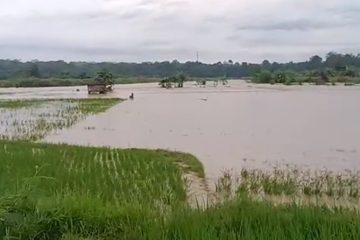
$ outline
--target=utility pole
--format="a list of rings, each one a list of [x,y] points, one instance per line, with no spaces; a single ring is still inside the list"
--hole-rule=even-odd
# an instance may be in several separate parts
[[[196,61],[198,64],[199,60],[199,52],[197,50],[196,55],[196,59],[197,59]]]

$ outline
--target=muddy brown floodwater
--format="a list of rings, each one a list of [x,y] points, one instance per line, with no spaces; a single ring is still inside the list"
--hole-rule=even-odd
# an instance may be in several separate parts
[[[142,84],[117,86],[111,96],[127,97],[133,92],[136,99],[126,101],[99,115],[90,117],[69,129],[47,137],[45,141],[49,142],[129,148],[159,148],[189,152],[198,157],[203,163],[208,177],[217,178],[225,168],[237,171],[243,167],[260,168],[289,165],[313,169],[315,170],[324,168],[335,171],[360,170],[360,86],[347,87],[341,86],[267,86],[248,84],[242,81],[231,81],[228,87],[223,86],[200,88],[188,83],[184,89],[161,89],[155,84]],[[35,95],[42,97],[87,96],[86,89],[82,88],[76,93],[73,88],[53,88],[41,93],[37,91]],[[26,89],[27,93],[18,94],[14,97],[32,96],[31,89]],[[13,96],[0,93],[0,97]]]

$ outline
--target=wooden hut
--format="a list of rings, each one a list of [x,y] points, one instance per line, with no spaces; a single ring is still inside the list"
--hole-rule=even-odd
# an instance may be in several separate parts
[[[108,92],[112,91],[112,86],[111,84],[107,84],[105,80],[103,79],[98,78],[92,83],[88,83],[87,85],[88,89],[88,93],[91,94],[105,94]]]
[[[91,84],[87,84],[88,90],[88,94],[94,94],[98,93],[99,94],[105,94],[107,92],[107,88],[106,84],[98,83],[89,83]]]

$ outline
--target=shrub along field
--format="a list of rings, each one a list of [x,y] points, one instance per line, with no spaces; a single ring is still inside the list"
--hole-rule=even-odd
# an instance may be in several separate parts
[[[297,85],[302,85],[303,83],[319,85],[340,85],[351,86],[360,83],[360,75],[358,70],[352,70],[350,69],[341,71],[337,71],[333,69],[326,69],[328,70],[314,71],[303,71],[299,72],[291,71],[277,71],[261,70],[254,73],[251,78],[251,82],[255,83],[264,84],[274,84]]]

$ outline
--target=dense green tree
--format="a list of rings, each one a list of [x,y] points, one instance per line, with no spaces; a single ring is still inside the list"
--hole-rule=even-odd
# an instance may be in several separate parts
[[[97,75],[96,81],[103,83],[107,85],[112,85],[114,84],[113,79],[113,74],[105,70],[98,72]]]
[[[99,72],[105,69],[113,74],[114,77],[151,77],[164,78],[167,76],[174,76],[181,72],[188,77],[205,78],[220,78],[226,75],[229,79],[234,78],[248,77],[263,71],[268,71],[273,76],[276,82],[276,72],[285,72],[289,71],[298,72],[307,72],[312,71],[320,73],[324,71],[340,69],[345,76],[358,76],[360,65],[360,54],[342,54],[331,52],[323,59],[316,55],[311,57],[308,61],[283,63],[273,62],[266,60],[259,64],[244,62],[240,64],[236,63],[232,60],[224,63],[220,62],[209,64],[198,62],[190,62],[180,63],[178,60],[158,62],[128,63],[124,63],[102,62],[98,63],[90,62],[38,61],[22,62],[18,60],[0,60],[0,80],[7,80],[7,84],[15,79],[33,78],[52,79],[78,79],[80,84],[81,79],[95,78]],[[266,73],[260,78],[269,80],[269,74]],[[308,78],[315,78],[315,77],[308,74]]]
[[[309,61],[309,68],[313,69],[317,69],[321,68],[321,67],[323,60],[320,56],[316,55],[314,56],[312,56]]]
[[[39,78],[40,76],[39,68],[38,67],[36,63],[31,62],[30,64],[29,62],[29,65],[28,76],[31,77]]]

